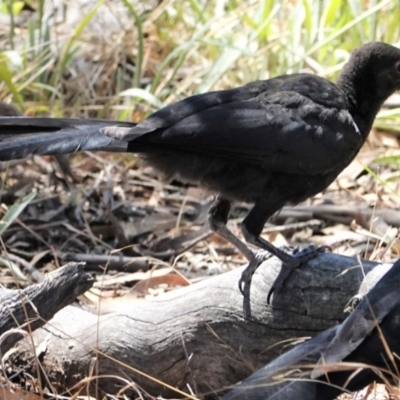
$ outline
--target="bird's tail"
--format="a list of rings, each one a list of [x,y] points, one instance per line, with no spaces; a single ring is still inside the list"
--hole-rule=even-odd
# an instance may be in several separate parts
[[[116,121],[99,120],[89,119],[78,119],[22,117],[0,117],[0,161],[2,161],[25,158],[30,155],[50,155],[74,153],[81,151],[97,151],[101,150],[119,152],[125,152],[127,149],[127,143],[123,141],[113,139],[101,133],[101,129],[109,126],[132,127],[136,125],[133,123],[127,123]]]

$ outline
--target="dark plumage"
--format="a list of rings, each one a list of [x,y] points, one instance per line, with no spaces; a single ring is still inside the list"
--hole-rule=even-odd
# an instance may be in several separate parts
[[[56,154],[54,158],[65,176],[70,176],[75,182],[76,180],[72,171],[68,156],[61,154]],[[12,105],[0,101],[0,117],[6,117],[23,116],[23,114]]]
[[[303,400],[334,400],[343,390],[353,391],[360,390],[374,381],[382,382],[384,378],[391,382],[400,367],[398,355],[400,351],[400,291],[400,259],[392,267],[363,299],[348,318],[341,324],[321,333],[312,339],[295,347],[252,375],[225,395],[221,400],[286,400],[290,399]],[[365,369],[355,372],[357,365],[344,370],[344,365],[338,367],[335,372],[329,372],[328,366],[324,375],[324,363],[334,364],[343,361],[349,363],[360,363]],[[379,323],[379,329],[375,328]]]
[[[369,133],[376,114],[387,97],[400,88],[400,51],[395,47],[382,43],[369,43],[354,51],[349,61],[344,67],[336,84],[320,77],[308,74],[286,75],[263,81],[254,82],[238,88],[196,95],[161,109],[139,124],[120,123],[109,121],[50,119],[31,119],[23,121],[7,119],[0,120],[0,160],[23,157],[33,153],[50,154],[89,150],[129,151],[142,154],[145,160],[168,177],[196,183],[217,193],[218,197],[210,211],[210,227],[236,246],[250,262],[242,277],[242,283],[249,283],[264,254],[255,251],[242,242],[226,228],[231,201],[238,200],[255,204],[243,222],[242,229],[246,241],[279,257],[283,262],[282,272],[275,285],[278,290],[286,275],[307,258],[312,257],[315,252],[301,251],[291,255],[275,247],[259,236],[267,219],[288,203],[298,203],[326,188],[357,154]]]

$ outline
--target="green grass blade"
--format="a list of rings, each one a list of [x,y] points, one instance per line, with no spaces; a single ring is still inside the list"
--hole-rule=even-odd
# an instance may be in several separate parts
[[[36,194],[35,190],[28,195],[23,198],[22,199],[20,203],[12,205],[8,210],[1,220],[0,223],[0,235],[4,233],[6,229],[10,226],[26,207],[32,201],[36,195]]]
[[[8,58],[4,53],[0,53],[0,79],[2,82],[3,80],[6,85],[8,89],[13,95],[16,101],[21,104],[23,103],[23,99],[16,86],[13,82],[13,75],[9,68],[8,63]]]
[[[135,10],[130,1],[126,0],[122,0],[124,4],[128,9],[135,21],[138,33],[138,43],[136,63],[135,62],[136,69],[134,75],[133,83],[134,87],[140,87],[141,80],[142,76],[142,71],[144,56],[144,50],[143,29],[142,22],[140,17]]]

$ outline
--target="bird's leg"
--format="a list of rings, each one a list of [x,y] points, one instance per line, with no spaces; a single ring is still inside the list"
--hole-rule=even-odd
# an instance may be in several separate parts
[[[246,268],[246,272],[250,268],[257,269],[258,265],[267,257],[271,257],[270,253],[263,250],[254,250],[242,241],[227,228],[227,223],[231,205],[230,201],[220,196],[218,196],[212,205],[209,210],[208,217],[210,229],[229,242],[239,250],[249,262],[249,266]],[[243,294],[244,293],[241,285],[242,279],[239,282],[239,288]]]
[[[278,248],[260,236],[265,223],[271,214],[270,207],[267,214],[264,209],[260,204],[256,204],[242,223],[242,232],[247,243],[254,245],[266,251],[280,259],[282,262],[281,270],[270,290],[267,297],[268,304],[270,301],[271,296],[274,292],[278,293],[291,272],[302,264],[317,256],[319,254],[326,251],[326,247],[317,248],[316,246],[311,245],[301,250],[296,249],[290,254],[283,250]],[[250,285],[252,276],[260,264],[255,261],[249,263],[248,267],[243,272],[239,285]]]
[[[231,206],[231,202],[228,200],[220,196],[218,196],[213,203],[209,210],[208,215],[208,219],[211,230],[226,240],[234,246],[249,260],[251,260],[253,256],[253,250],[243,242],[231,231],[226,227]]]

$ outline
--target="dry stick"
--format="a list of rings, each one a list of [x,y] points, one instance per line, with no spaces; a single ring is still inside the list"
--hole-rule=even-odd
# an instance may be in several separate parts
[[[335,221],[339,218],[345,223],[349,223],[353,220],[362,217],[368,220],[373,216],[380,217],[389,225],[400,227],[400,211],[388,209],[373,209],[363,206],[351,206],[329,205],[316,205],[312,206],[306,206],[284,207],[274,219],[280,221],[292,217],[302,220],[308,220],[314,218],[320,218],[331,219]]]
[[[92,269],[94,265],[103,264],[103,265],[108,264],[108,267],[115,269],[122,270],[125,272],[134,272],[140,270],[148,270],[151,258],[147,257],[134,257],[118,256],[98,255],[81,253],[67,253],[59,256],[63,261],[69,261],[84,262],[89,265]]]
[[[42,273],[39,271],[34,267],[29,262],[22,258],[14,254],[8,252],[7,257],[8,259],[14,262],[17,262],[21,264],[27,272],[31,275],[32,279],[36,282],[42,282],[44,278]]]

